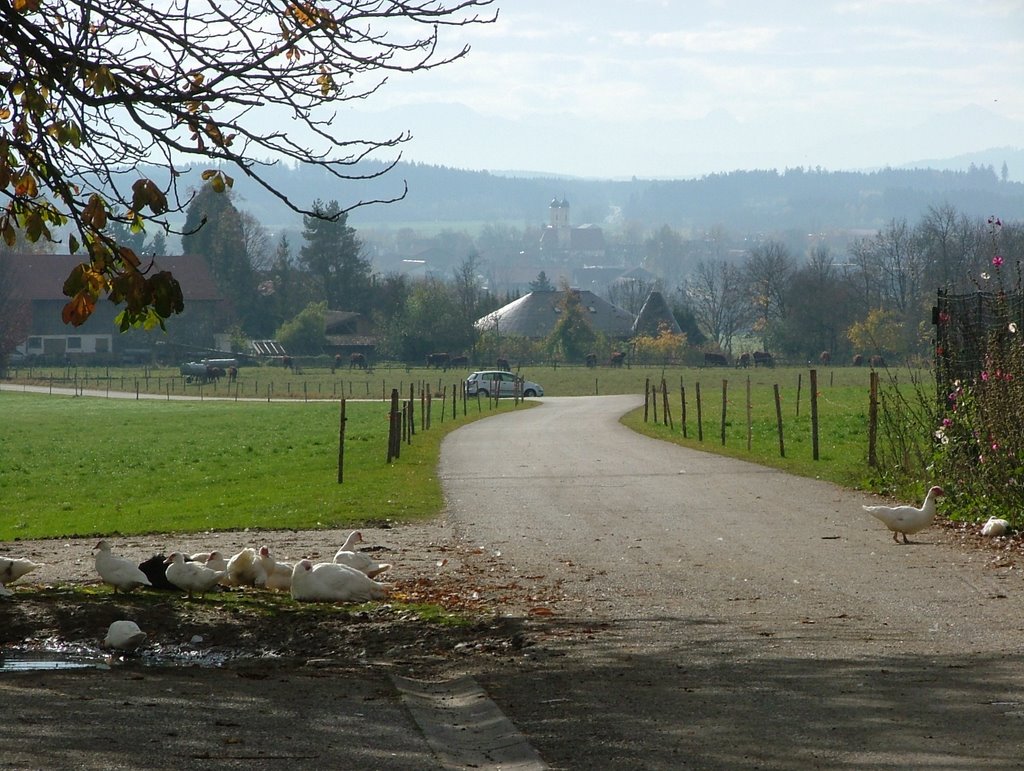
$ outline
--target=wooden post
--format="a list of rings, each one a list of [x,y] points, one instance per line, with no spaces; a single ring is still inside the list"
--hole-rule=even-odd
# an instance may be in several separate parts
[[[666,380],[662,377],[662,383],[663,417],[664,425],[670,426],[670,430],[674,430],[674,424],[670,412],[670,407]]]
[[[783,424],[781,400],[778,384],[774,384],[774,393],[777,421],[777,425],[779,444],[780,457],[785,458],[783,430]]]
[[[391,462],[399,457],[400,442],[397,436],[400,430],[400,426],[398,422],[399,402],[399,393],[397,389],[392,389],[391,398],[391,404],[389,414],[389,427],[388,446],[387,463]]]
[[[648,423],[649,409],[649,401],[650,381],[649,377],[645,379],[645,389],[644,412],[644,423]]]
[[[650,386],[651,397],[650,400],[652,407],[652,415],[653,421],[656,425],[659,421],[658,417],[657,390],[656,386]]]
[[[877,467],[877,456],[876,451],[877,433],[878,411],[878,373],[873,371],[870,373],[869,388],[869,416],[868,457],[868,465],[873,468]]]
[[[812,457],[816,462],[819,458],[818,408],[817,401],[817,374],[815,369],[810,369],[810,390],[811,412],[812,436]]]
[[[702,442],[703,440],[702,404],[701,390],[699,381],[695,385],[698,435],[698,440]]]
[[[746,417],[747,439],[747,449],[749,453],[752,449],[752,411],[751,388],[751,380],[749,374],[746,379]]]
[[[722,399],[721,422],[721,442],[724,447],[726,443],[727,403],[727,391],[728,383],[727,379],[723,379],[722,384]]]
[[[457,389],[457,385],[453,384],[451,406],[452,404],[452,420],[455,421],[457,417],[457,403],[458,401],[456,395]]]
[[[682,434],[684,438],[687,438],[687,413],[685,387],[681,379],[680,386],[681,408],[681,422]]]
[[[796,404],[796,417],[799,417],[800,411],[801,390],[802,386],[802,373],[798,373],[797,395]]]
[[[339,442],[337,480],[338,484],[342,484],[344,477],[344,445],[346,425],[346,402],[344,396],[341,398],[340,409]]]
[[[415,421],[414,412],[415,396],[414,383],[410,383],[408,406],[409,414],[408,422],[410,438],[411,442],[411,435],[415,433]]]
[[[441,423],[443,423],[445,418],[447,402],[447,386],[442,387],[439,383],[438,389],[442,392],[442,404],[440,412],[441,418]]]

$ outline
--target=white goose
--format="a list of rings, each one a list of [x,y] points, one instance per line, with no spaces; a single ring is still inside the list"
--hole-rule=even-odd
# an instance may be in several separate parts
[[[0,557],[0,596],[9,596],[13,594],[7,587],[8,584],[12,583],[28,573],[43,566],[25,558]]]
[[[265,572],[259,561],[257,551],[250,547],[246,547],[231,557],[228,561],[226,568],[225,584],[232,586],[255,586],[257,582],[265,583],[266,577]]]
[[[1009,521],[1002,518],[993,517],[989,518],[987,522],[982,526],[981,535],[988,537],[997,537],[1005,535],[1011,526]]]
[[[361,571],[372,578],[388,570],[393,566],[389,563],[378,563],[366,553],[355,551],[355,545],[364,542],[360,531],[353,531],[342,546],[334,556],[333,562],[337,564],[343,564]]]
[[[165,560],[167,580],[180,589],[187,592],[187,596],[191,599],[194,593],[204,594],[212,589],[225,575],[225,571],[217,571],[197,562],[186,562],[185,555],[179,552],[174,552]]]
[[[303,559],[296,564],[293,570],[291,589],[291,594],[294,599],[300,601],[325,601],[360,602],[385,599],[390,586],[375,581],[362,572],[343,564],[329,563],[319,563],[315,565],[308,559]]]
[[[211,569],[221,571],[226,571],[228,562],[221,552],[217,550],[207,552],[202,552],[190,555],[189,560],[202,564]]]
[[[876,505],[872,506],[864,505],[862,508],[884,523],[893,533],[893,540],[899,543],[898,534],[902,534],[904,544],[910,543],[906,535],[919,532],[931,524],[936,510],[936,498],[945,494],[941,487],[933,486],[929,490],[922,506],[918,508],[910,505],[892,506]]]
[[[276,561],[271,555],[268,546],[262,546],[259,551],[259,561],[265,576],[262,580],[258,579],[256,585],[264,587],[271,590],[288,591],[291,585],[293,565],[289,563]]]
[[[146,640],[147,634],[141,630],[135,622],[128,620],[119,620],[112,623],[103,642],[104,647],[128,651],[134,650]]]
[[[112,586],[115,594],[119,591],[129,592],[140,586],[151,586],[151,582],[136,563],[113,555],[111,551],[111,544],[104,539],[99,541],[94,548],[97,552],[95,558],[95,568],[103,582]]]

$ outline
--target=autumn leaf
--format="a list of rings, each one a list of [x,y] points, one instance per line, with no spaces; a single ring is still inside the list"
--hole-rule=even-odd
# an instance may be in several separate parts
[[[89,317],[95,308],[95,300],[90,293],[83,289],[78,292],[64,307],[62,311],[62,319],[65,324],[70,324],[77,327],[82,325]]]

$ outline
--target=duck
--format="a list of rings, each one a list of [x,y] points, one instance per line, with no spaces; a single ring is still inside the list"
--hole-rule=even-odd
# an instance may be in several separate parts
[[[366,574],[368,577],[373,578],[380,574],[389,570],[393,566],[389,563],[378,563],[366,553],[341,549],[334,555],[333,562],[336,564],[343,564],[356,569]]]
[[[225,575],[225,571],[217,571],[195,561],[186,562],[185,555],[179,552],[174,552],[165,560],[167,580],[178,588],[186,592],[189,599],[193,598],[193,594],[197,592],[201,595],[211,590]]]
[[[103,538],[96,544],[95,568],[103,582],[112,586],[115,594],[119,591],[127,593],[140,586],[152,586],[150,580],[136,564],[128,560],[115,556],[111,552],[111,543]]]
[[[26,558],[0,557],[0,584],[6,585],[12,583],[28,573],[43,566]]]
[[[906,535],[916,533],[928,527],[931,523],[934,517],[936,509],[936,499],[946,494],[940,486],[932,486],[929,490],[921,507],[915,507],[911,505],[890,506],[878,505],[863,505],[863,509],[878,519],[893,532],[893,540],[899,544],[898,535],[902,534],[904,544],[911,543]]]
[[[0,557],[0,593],[4,596],[9,596],[14,593],[7,589],[8,584],[12,583],[28,573],[43,566],[26,558]]]
[[[217,550],[206,552],[202,552],[190,555],[188,559],[194,562],[198,562],[213,570],[226,571],[228,562],[221,552]]]
[[[293,569],[293,565],[285,562],[277,562],[271,555],[268,546],[262,546],[259,550],[259,560],[265,576],[257,579],[256,585],[273,590],[286,591],[290,590]]]
[[[231,557],[227,562],[224,582],[230,586],[254,586],[258,581],[265,583],[266,577],[264,569],[258,559],[257,551],[250,547],[246,547]]]
[[[298,601],[322,601],[361,602],[386,599],[390,587],[386,584],[379,583],[360,571],[343,564],[333,563],[318,563],[314,565],[310,559],[302,559],[294,566],[290,591],[293,598]]]
[[[177,587],[166,578],[166,555],[162,554],[156,554],[139,564],[139,569],[145,574],[153,588],[166,591],[179,591]]]
[[[1005,519],[992,516],[988,520],[982,527],[981,534],[987,537],[997,537],[1005,535],[1008,531],[1010,527],[1010,522]]]
[[[127,651],[132,651],[138,648],[145,640],[147,636],[134,621],[127,620],[119,620],[111,623],[103,643],[104,647]]]

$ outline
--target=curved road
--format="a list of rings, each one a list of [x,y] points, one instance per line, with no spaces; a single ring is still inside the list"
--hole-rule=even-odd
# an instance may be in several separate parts
[[[544,398],[542,406],[469,424],[445,438],[440,469],[451,524],[462,538],[498,552],[523,580],[557,586],[556,617],[529,622],[526,634],[539,640],[509,666],[475,675],[551,766],[561,768],[1024,768],[1024,670],[1019,663],[1024,615],[1019,571],[988,552],[956,548],[938,528],[918,533],[912,546],[895,545],[883,526],[860,509],[871,497],[751,464],[681,448],[637,435],[619,424],[618,417],[639,404],[639,396]]]

